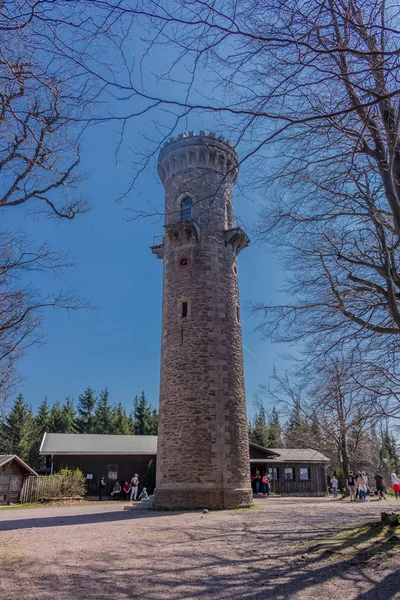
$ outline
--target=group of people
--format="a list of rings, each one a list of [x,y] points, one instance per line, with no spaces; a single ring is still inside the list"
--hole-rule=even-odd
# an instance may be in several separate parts
[[[147,492],[147,488],[144,487],[139,495],[139,487],[140,483],[139,481],[138,474],[134,474],[130,482],[126,479],[122,487],[119,481],[117,481],[114,486],[111,495],[115,499],[123,497],[126,500],[136,501],[137,500],[141,500],[149,497]],[[106,487],[106,480],[104,476],[100,479],[99,492],[99,501],[102,500],[103,493]]]
[[[386,485],[382,474],[378,470],[373,478],[369,478],[365,471],[359,471],[355,474],[351,470],[346,478],[346,487],[350,496],[350,502],[354,502],[358,500],[362,502],[366,501],[368,495],[373,493],[379,500],[386,499]],[[394,473],[392,473],[391,478],[392,487],[397,500],[400,496],[400,478]],[[330,483],[334,497],[337,498],[338,488],[338,480],[334,475],[331,479]]]
[[[270,496],[270,480],[268,474],[261,475],[259,470],[257,468],[254,475],[251,472],[251,484],[253,489],[256,494],[260,494],[261,493],[265,496]]]

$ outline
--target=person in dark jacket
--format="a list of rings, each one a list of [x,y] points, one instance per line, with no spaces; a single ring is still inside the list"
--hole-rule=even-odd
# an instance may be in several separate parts
[[[387,499],[385,497],[385,482],[383,477],[380,471],[376,471],[375,478],[376,489],[379,500],[383,499]]]
[[[349,473],[347,477],[346,478],[346,486],[348,490],[350,497],[350,502],[356,501],[356,496],[355,498],[356,492],[356,479],[353,473],[353,471],[349,471]]]
[[[106,481],[104,476],[102,476],[102,477],[99,484],[99,501],[103,500],[102,499],[102,497],[106,487]]]
[[[256,469],[254,480],[255,482],[255,490],[256,494],[258,494],[260,490],[261,476],[261,475],[258,469]]]

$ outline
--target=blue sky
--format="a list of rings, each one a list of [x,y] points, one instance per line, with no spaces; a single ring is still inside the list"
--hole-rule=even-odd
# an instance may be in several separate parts
[[[132,146],[139,150],[147,144],[142,136],[161,139],[150,116],[139,121],[132,121],[127,128],[117,168],[114,153],[118,139],[115,123],[100,124],[88,130],[83,138],[82,169],[88,176],[81,189],[93,205],[93,211],[70,222],[58,222],[41,217],[33,217],[25,207],[2,213],[3,224],[28,231],[39,241],[47,240],[54,248],[69,251],[77,262],[77,266],[67,271],[61,281],[41,280],[41,287],[52,290],[57,287],[73,290],[81,296],[90,299],[97,308],[72,314],[47,314],[44,327],[45,343],[32,349],[20,363],[20,372],[23,378],[20,388],[27,402],[36,408],[46,395],[50,403],[64,400],[68,396],[75,398],[89,385],[98,392],[108,386],[112,400],[130,408],[134,396],[144,389],[153,405],[158,405],[160,359],[162,264],[149,250],[154,235],[162,235],[162,223],[154,217],[131,221],[128,207],[147,210],[147,202],[163,208],[163,189],[157,175],[155,160],[145,171],[136,187],[124,202],[117,204],[116,199],[127,187],[133,172]],[[241,299],[246,386],[249,414],[253,407],[253,395],[260,383],[266,383],[274,365],[282,369],[284,364],[278,353],[283,350],[264,340],[256,329],[259,322],[250,309],[251,303],[258,300],[267,301],[276,297],[275,291],[281,284],[281,272],[270,255],[254,243],[240,255],[238,263]],[[255,192],[245,193],[240,188],[241,176],[234,197],[235,213],[250,227],[254,224],[259,200]],[[192,130],[208,129],[218,132],[218,126],[207,116],[192,115],[187,125]],[[159,67],[160,55],[150,59]],[[170,117],[165,115],[165,125]]]

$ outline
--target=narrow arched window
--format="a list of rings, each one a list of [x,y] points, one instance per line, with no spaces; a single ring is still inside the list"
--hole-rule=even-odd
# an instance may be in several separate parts
[[[181,220],[183,221],[187,220],[192,219],[192,207],[193,203],[191,198],[187,196],[187,197],[183,198],[180,204],[181,214]]]

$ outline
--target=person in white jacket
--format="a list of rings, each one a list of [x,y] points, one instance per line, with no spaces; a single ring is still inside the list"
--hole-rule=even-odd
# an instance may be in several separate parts
[[[394,491],[396,499],[396,501],[399,497],[400,493],[400,480],[395,473],[392,473],[391,476],[392,487]]]

